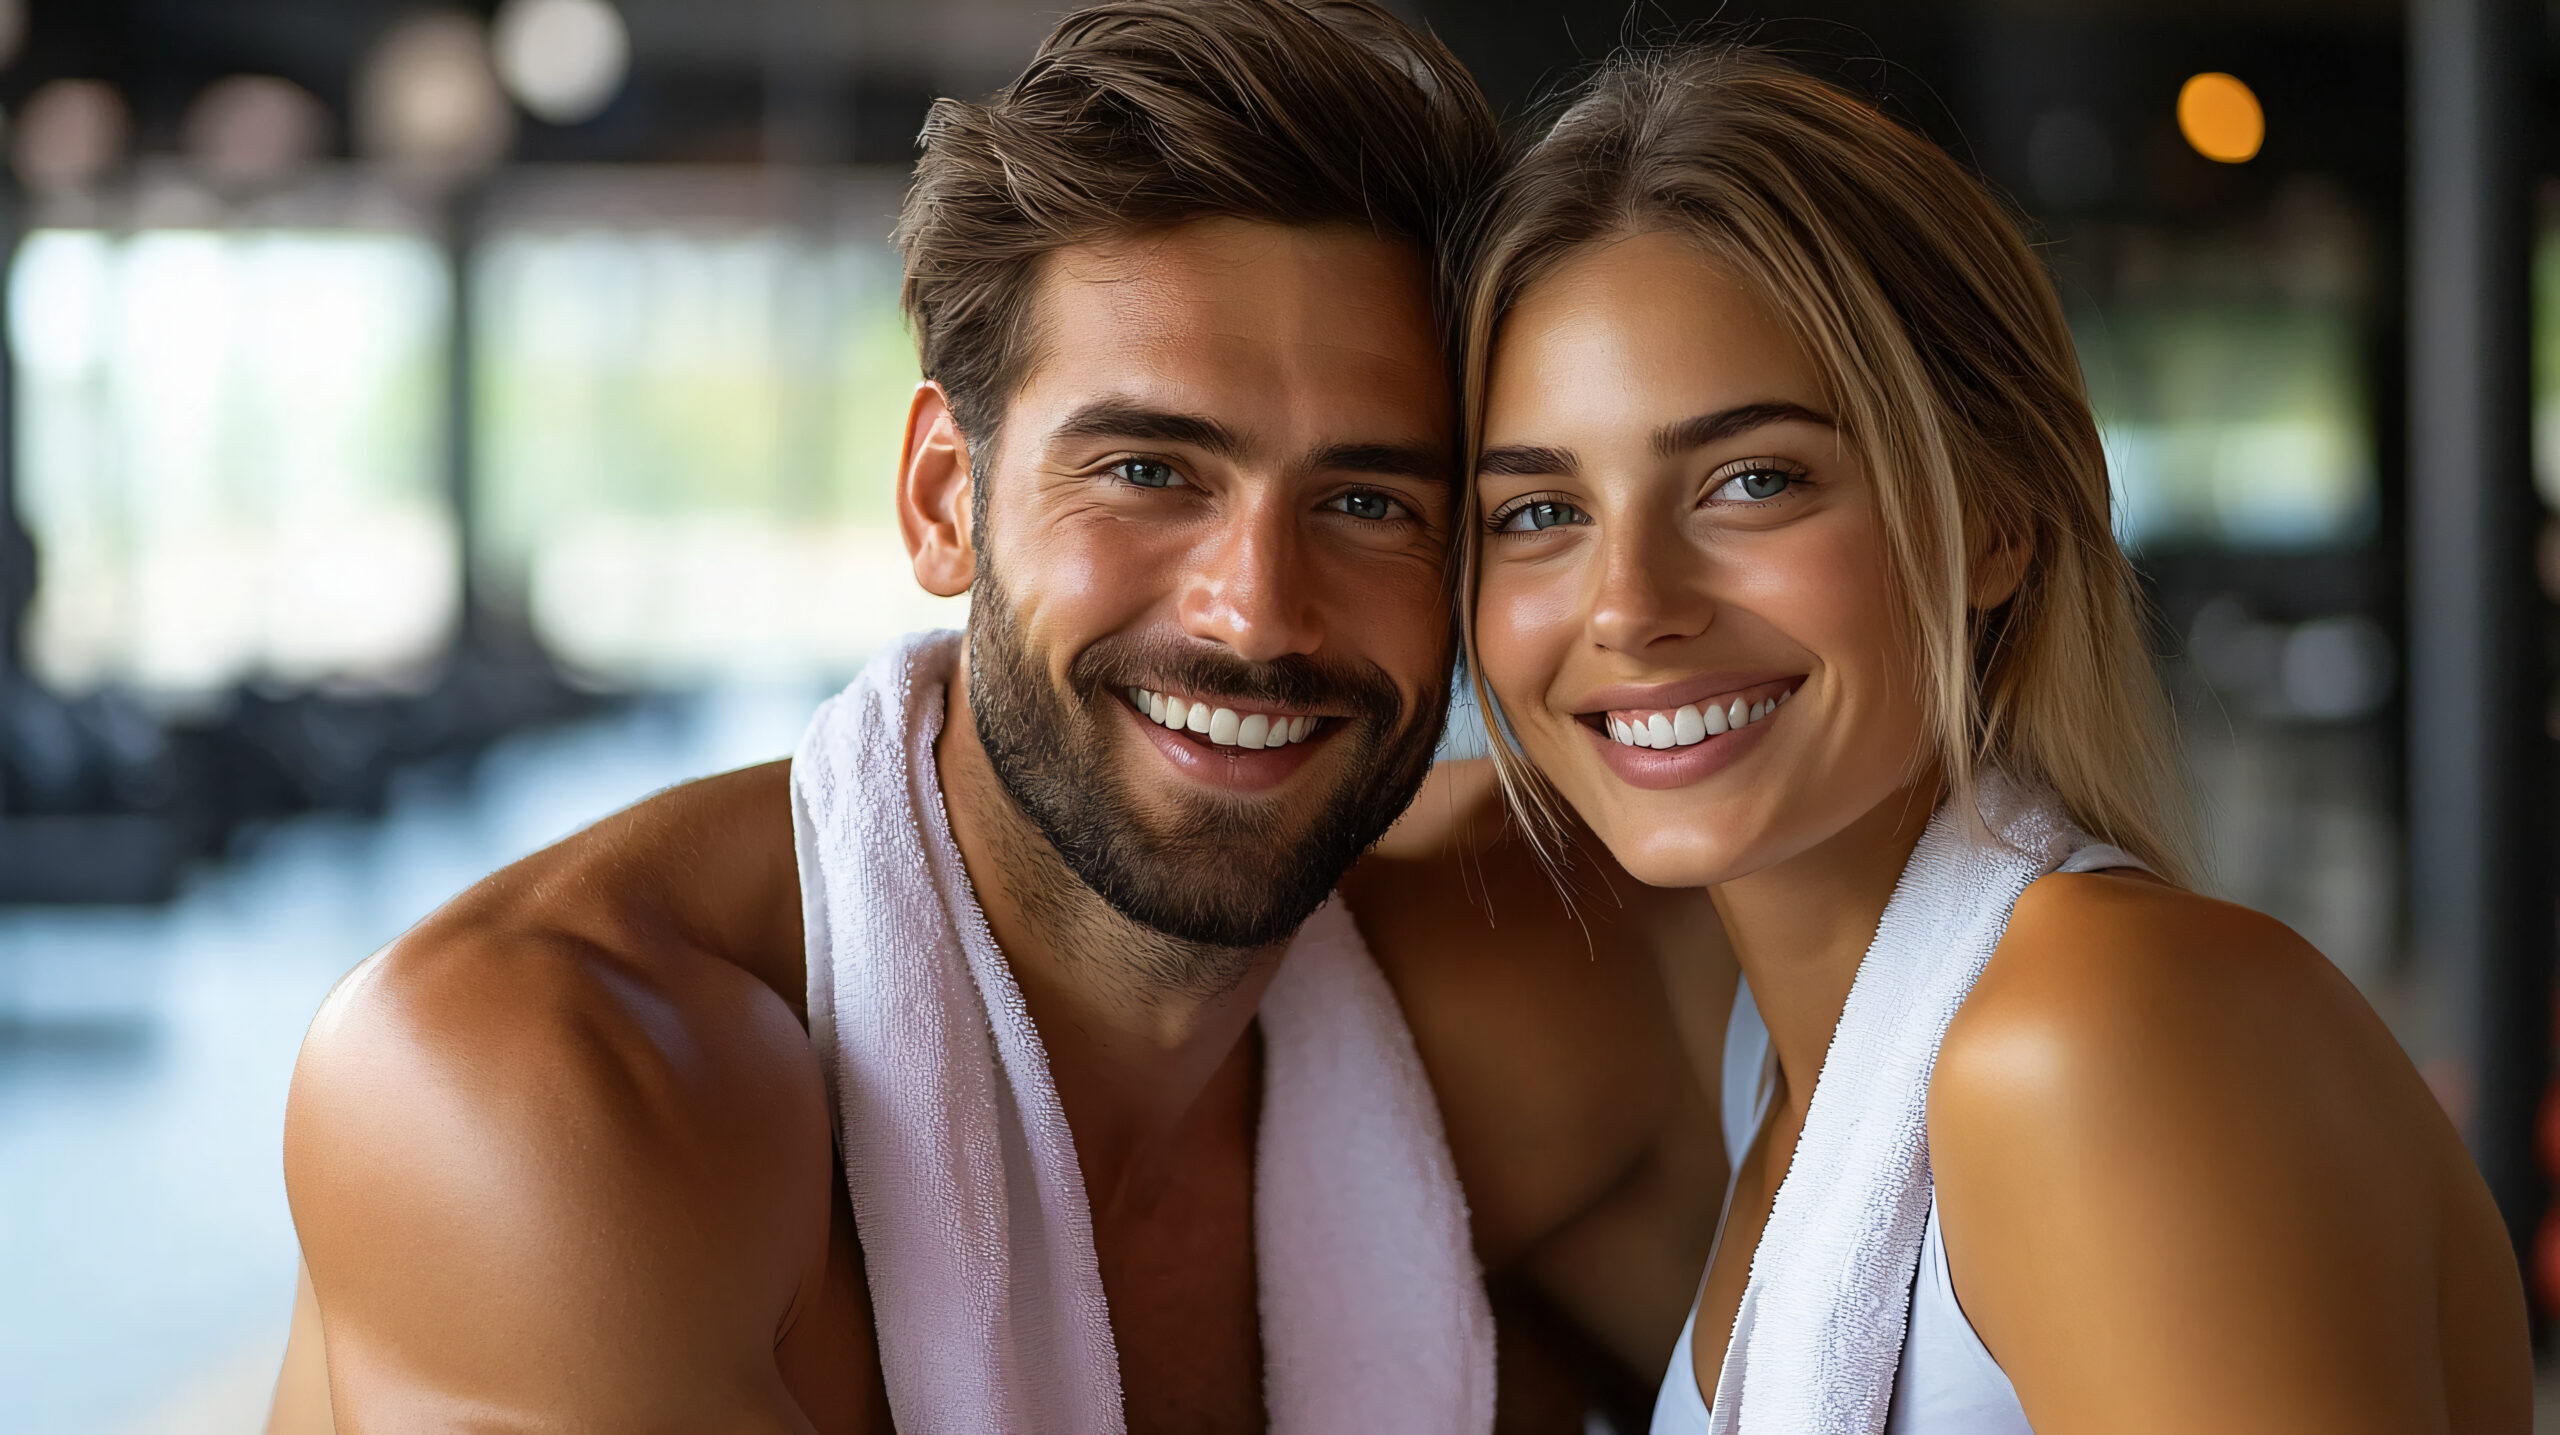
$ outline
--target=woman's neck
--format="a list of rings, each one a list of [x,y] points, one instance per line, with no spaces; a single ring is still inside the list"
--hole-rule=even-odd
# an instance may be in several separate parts
[[[1889,797],[1827,840],[1785,861],[1713,888],[1713,898],[1778,1058],[1785,1100],[1800,1109],[1806,1105],[1855,978],[1898,879],[1938,803],[1941,779],[1933,772]]]

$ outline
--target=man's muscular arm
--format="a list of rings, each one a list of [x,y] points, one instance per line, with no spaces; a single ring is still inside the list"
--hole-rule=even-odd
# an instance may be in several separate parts
[[[285,1130],[287,1184],[321,1321],[337,1430],[546,1429],[809,1431],[819,1428],[785,1384],[776,1346],[826,1276],[833,1181],[829,1111],[816,1061],[792,1010],[738,955],[691,941],[705,915],[688,904],[771,883],[773,771],[681,789],[489,879],[349,975],[315,1020],[295,1074]],[[639,898],[615,881],[619,851],[653,850],[664,891]],[[787,923],[797,928],[786,805],[778,810]],[[701,860],[666,863],[670,834],[686,830]]]

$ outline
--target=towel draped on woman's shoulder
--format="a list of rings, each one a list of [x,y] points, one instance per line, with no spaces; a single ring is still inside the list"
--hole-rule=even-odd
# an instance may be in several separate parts
[[[2062,867],[2084,870],[2139,865],[2075,830],[2048,791],[1993,773],[1978,791],[1979,822],[1952,802],[1936,812],[1907,863],[1856,975],[1813,1089],[1802,1129],[1754,1255],[1711,1404],[1715,1435],[1873,1435],[1885,1429],[1933,1192],[1926,1127],[1929,1080],[1946,1029],[2005,933],[2012,911],[2029,883]]]

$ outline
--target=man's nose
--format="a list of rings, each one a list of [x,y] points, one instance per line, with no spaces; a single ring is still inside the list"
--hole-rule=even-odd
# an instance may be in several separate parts
[[[1701,635],[1715,618],[1716,605],[1709,592],[1708,559],[1663,525],[1621,524],[1615,534],[1604,536],[1602,557],[1593,579],[1595,590],[1586,602],[1592,641],[1613,651],[1640,655],[1656,644],[1683,642]]]
[[[1285,655],[1311,653],[1321,640],[1315,576],[1307,571],[1307,554],[1294,510],[1275,498],[1230,510],[1214,535],[1192,550],[1178,608],[1179,620],[1189,635],[1222,644],[1247,661],[1269,661]]]

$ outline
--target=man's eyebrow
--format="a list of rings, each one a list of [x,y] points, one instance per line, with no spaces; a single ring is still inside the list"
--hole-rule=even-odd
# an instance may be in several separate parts
[[[1385,476],[1396,476],[1443,484],[1452,482],[1452,458],[1445,448],[1427,443],[1370,443],[1338,443],[1319,450],[1306,465],[1309,472],[1364,473]]]
[[[1772,423],[1801,422],[1828,428],[1836,427],[1832,418],[1801,405],[1783,401],[1766,401],[1741,405],[1666,425],[1654,434],[1651,446],[1658,457],[1671,459],[1696,448],[1707,446]]]
[[[1246,447],[1239,435],[1219,422],[1204,416],[1154,408],[1132,400],[1112,398],[1093,401],[1073,411],[1050,432],[1051,440],[1078,438],[1119,439],[1184,444],[1227,458],[1239,458]]]
[[[1480,476],[1567,476],[1576,473],[1579,467],[1578,457],[1569,449],[1529,445],[1509,445],[1485,450],[1479,456],[1477,471]]]

